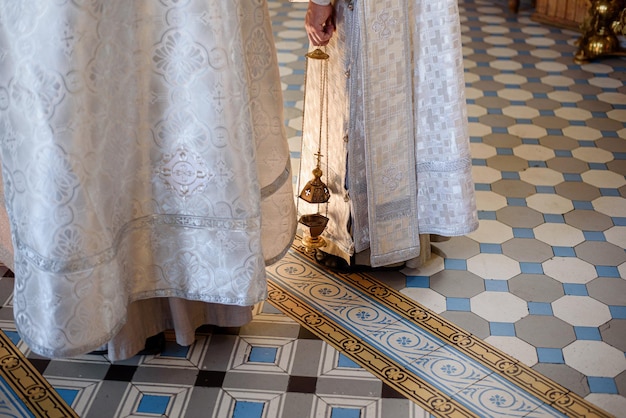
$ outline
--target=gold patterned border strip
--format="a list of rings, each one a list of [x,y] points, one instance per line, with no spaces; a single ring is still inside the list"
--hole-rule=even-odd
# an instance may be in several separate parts
[[[269,278],[268,283],[268,301],[276,308],[298,322],[307,329],[408,398],[437,416],[447,418],[478,417],[459,403],[451,399],[412,373],[380,353],[374,348],[359,339],[324,315],[313,309],[309,305],[278,285]]]
[[[6,335],[0,329],[0,374],[26,407],[37,417],[63,418],[79,417],[66,403],[38,371],[32,365]]]
[[[335,274],[351,287],[358,289],[380,303],[386,306],[431,334],[455,347],[461,352],[502,376],[518,387],[526,391],[569,417],[592,418],[611,418],[611,415],[550,379],[540,374],[511,356],[488,344],[451,323],[427,308],[365,273]],[[291,247],[301,256],[310,262],[315,263],[311,256],[305,253],[301,247],[295,245]]]

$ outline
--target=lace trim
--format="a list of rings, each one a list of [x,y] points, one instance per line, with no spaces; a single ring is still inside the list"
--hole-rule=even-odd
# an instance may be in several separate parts
[[[52,273],[67,274],[88,270],[109,262],[117,255],[117,251],[123,238],[132,231],[155,225],[169,225],[188,228],[202,229],[247,231],[260,229],[260,219],[232,219],[208,218],[185,215],[151,215],[131,221],[122,227],[115,240],[113,246],[98,254],[88,257],[72,260],[55,260],[43,256],[16,237],[16,245],[20,256],[25,258],[41,270]]]
[[[466,170],[471,168],[471,158],[467,157],[459,159],[450,161],[431,161],[419,163],[417,165],[417,169],[418,173],[430,171],[435,172],[448,172],[461,171]]]

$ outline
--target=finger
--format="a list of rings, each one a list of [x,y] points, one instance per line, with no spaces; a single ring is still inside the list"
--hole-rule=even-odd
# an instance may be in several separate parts
[[[314,27],[310,26],[307,26],[307,34],[311,43],[316,46],[325,45],[329,40],[332,34],[327,33],[321,28]]]

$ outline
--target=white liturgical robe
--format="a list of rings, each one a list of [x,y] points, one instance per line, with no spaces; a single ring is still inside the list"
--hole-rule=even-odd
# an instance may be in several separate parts
[[[478,224],[471,165],[458,7],[456,0],[339,0],[334,2],[336,32],[324,50],[328,55],[328,117],[320,114],[321,64],[312,59],[308,62],[301,173],[310,173],[316,163],[316,154],[321,144],[323,178],[332,193],[326,209],[329,221],[323,235],[330,244],[326,249],[345,258],[369,248],[371,266],[382,266],[413,259],[421,255],[420,238],[433,234],[448,236],[464,235],[476,229]],[[306,204],[299,204],[298,208],[303,214],[312,211]]]
[[[112,360],[128,357],[143,347],[144,339],[169,327],[186,328],[178,342],[191,344],[195,327],[207,322],[233,326],[250,319],[250,307],[266,297],[265,265],[282,258],[293,240],[296,224],[289,153],[284,130],[282,92],[266,1],[256,0],[96,0],[86,1],[0,0],[0,141],[5,200],[12,236],[15,279],[14,300],[15,322],[20,335],[33,351],[48,357],[65,357],[85,353],[108,343]]]

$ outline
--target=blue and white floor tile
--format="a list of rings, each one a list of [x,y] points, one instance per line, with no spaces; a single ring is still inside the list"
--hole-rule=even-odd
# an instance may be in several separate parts
[[[58,416],[104,417],[145,416],[242,418],[299,417],[360,418],[369,417],[496,416],[506,410],[518,416],[626,416],[626,72],[626,59],[606,57],[581,66],[572,62],[579,33],[532,21],[532,10],[523,7],[517,16],[508,12],[505,1],[460,0],[473,166],[481,228],[469,235],[434,244],[434,257],[424,268],[337,278],[317,268],[296,250],[270,269],[270,300],[257,308],[254,322],[238,329],[200,328],[194,345],[185,349],[168,340],[167,350],[157,356],[140,356],[112,365],[105,356],[88,355],[66,360],[48,360],[32,354],[15,331],[12,308],[12,277],[9,271],[0,280],[0,401],[0,416],[39,416],[46,407]],[[303,26],[306,4],[270,0],[285,101],[285,124],[296,174],[299,168],[303,79],[307,41]],[[32,378],[25,386],[49,397],[26,396],[27,407],[16,394],[15,370]],[[296,288],[300,275],[285,277],[277,272],[286,263],[295,263],[313,279]]]

